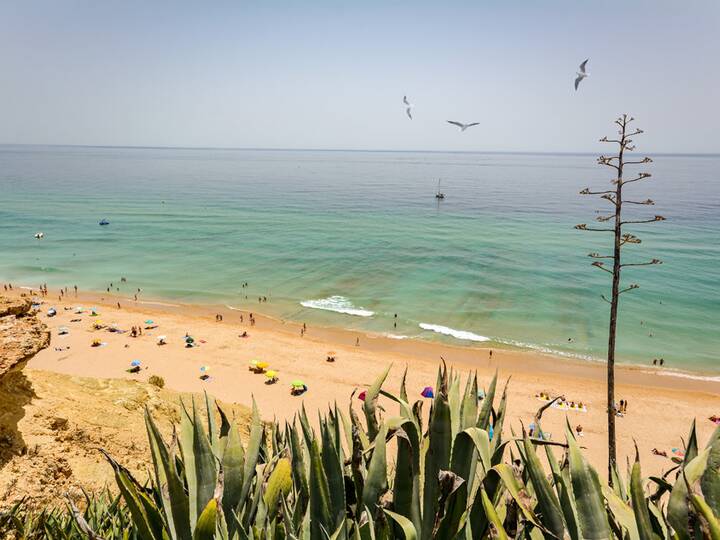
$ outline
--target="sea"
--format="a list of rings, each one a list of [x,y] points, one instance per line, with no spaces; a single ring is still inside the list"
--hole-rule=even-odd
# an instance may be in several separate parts
[[[348,328],[400,339],[414,338],[467,346],[516,347],[601,362],[607,352],[609,274],[591,266],[588,252],[611,253],[611,234],[574,230],[579,222],[605,227],[595,219],[611,211],[608,201],[578,194],[583,188],[612,189],[610,169],[598,165],[592,154],[550,154],[24,146],[0,145],[0,281],[22,286],[77,286],[82,290],[104,291],[111,282],[126,297],[141,289],[141,300],[152,298],[171,303],[219,304],[312,324]],[[658,258],[662,265],[626,267],[622,286],[640,285],[621,296],[617,353],[619,362],[644,365],[663,357],[665,367],[695,376],[720,376],[720,155],[654,155],[652,163],[634,170],[652,173],[652,178],[626,186],[626,199],[655,201],[655,206],[627,205],[627,220],[663,215],[667,221],[626,227],[643,241],[623,248],[623,262],[636,263]],[[436,199],[438,180],[445,199]]]

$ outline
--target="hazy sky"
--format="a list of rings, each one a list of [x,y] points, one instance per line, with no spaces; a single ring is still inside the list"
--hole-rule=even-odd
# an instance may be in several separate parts
[[[315,148],[538,151],[595,151],[598,137],[613,133],[611,123],[620,112],[631,112],[648,134],[638,143],[641,150],[661,152],[720,152],[720,1],[573,1],[561,2],[326,1],[204,2],[109,0],[64,1],[2,0],[0,4],[0,143]],[[572,82],[579,63],[588,57],[590,76],[575,93]],[[480,121],[480,125],[461,134],[445,120]],[[416,104],[414,121],[407,120],[402,103],[404,93]]]

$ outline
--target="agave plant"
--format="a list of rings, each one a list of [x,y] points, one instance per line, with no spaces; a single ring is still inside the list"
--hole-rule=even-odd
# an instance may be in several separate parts
[[[4,512],[0,511],[0,539],[25,540],[45,539],[56,540],[84,540],[88,538],[105,538],[132,539],[137,538],[131,514],[119,495],[113,495],[105,491],[97,494],[84,494],[84,511],[80,512],[68,496],[67,507],[60,507],[38,510],[28,507],[27,502],[22,500]]]
[[[385,371],[366,392],[361,418],[351,405],[345,413],[335,405],[312,424],[303,408],[292,422],[263,424],[254,404],[249,439],[243,444],[238,427],[217,407],[218,422],[207,396],[203,416],[193,404],[183,408],[179,427],[166,442],[148,411],[145,415],[154,471],[148,485],[138,482],[114,457],[106,456],[114,469],[118,487],[133,522],[129,529],[121,519],[109,530],[99,510],[93,510],[85,526],[76,518],[72,529],[85,530],[89,538],[136,538],[144,540],[261,539],[474,539],[478,538],[571,539],[720,539],[720,427],[703,450],[699,450],[694,423],[690,431],[684,459],[661,477],[643,478],[638,457],[624,476],[613,469],[613,488],[601,482],[595,469],[586,460],[568,424],[564,443],[544,441],[539,423],[546,405],[537,412],[535,438],[525,433],[503,439],[506,391],[496,400],[497,375],[479,400],[477,375],[469,376],[463,384],[459,375],[442,366],[438,372],[437,391],[427,415],[422,414],[423,401],[409,402],[404,376],[397,396],[382,389],[389,370]],[[397,406],[397,415],[386,413]]]

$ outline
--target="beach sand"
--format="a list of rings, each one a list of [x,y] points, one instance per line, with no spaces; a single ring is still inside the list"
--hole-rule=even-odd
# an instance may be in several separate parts
[[[346,410],[352,390],[366,388],[389,365],[393,365],[384,389],[397,393],[404,368],[408,368],[407,383],[410,400],[420,399],[421,388],[434,385],[440,358],[462,373],[477,371],[480,387],[486,387],[497,369],[501,387],[509,377],[506,434],[529,424],[542,402],[535,397],[540,390],[587,405],[587,413],[548,409],[543,416],[543,428],[557,440],[563,440],[566,415],[572,426],[582,425],[585,435],[580,441],[601,476],[606,476],[606,392],[604,364],[548,356],[534,352],[493,349],[492,359],[487,348],[456,347],[410,339],[398,340],[332,328],[308,327],[304,337],[299,336],[301,325],[256,315],[256,326],[250,326],[247,313],[214,306],[170,305],[97,294],[71,294],[62,301],[50,300],[43,304],[41,318],[52,330],[52,344],[29,362],[28,368],[99,378],[147,379],[151,374],[164,377],[167,387],[180,392],[206,392],[222,401],[250,406],[254,395],[264,419],[291,419],[303,403],[311,416],[335,402]],[[651,454],[653,447],[672,455],[671,448],[682,446],[681,438],[687,438],[692,420],[696,418],[700,445],[704,444],[716,426],[707,417],[720,413],[720,382],[673,376],[653,368],[619,367],[616,371],[616,398],[629,400],[628,415],[617,418],[618,460],[622,469],[626,459],[634,459],[633,441],[637,442],[645,475],[656,474],[672,465],[669,459]],[[248,371],[249,360],[266,360],[279,374],[279,383],[266,385],[266,377]],[[143,325],[150,318],[159,326],[134,339],[129,335],[130,326]],[[289,383],[297,378],[303,380],[310,390],[301,397],[290,396]],[[91,330],[97,319],[106,324],[116,323],[125,333]],[[98,307],[98,318],[63,308],[77,305]],[[141,360],[143,369],[137,374],[126,373],[133,359]],[[188,332],[199,346],[186,349],[183,336]],[[210,366],[210,380],[200,380],[200,366]],[[336,363],[326,362],[328,350],[336,352]],[[59,313],[50,319],[45,313],[52,305]],[[167,345],[157,346],[157,336],[167,336]],[[59,326],[69,327],[69,335],[58,336]],[[396,408],[390,401],[384,404],[390,415]],[[105,345],[91,348],[92,340],[99,339]],[[215,322],[215,313],[222,313],[224,321]],[[245,330],[250,337],[238,337]],[[51,290],[49,298],[58,298]]]

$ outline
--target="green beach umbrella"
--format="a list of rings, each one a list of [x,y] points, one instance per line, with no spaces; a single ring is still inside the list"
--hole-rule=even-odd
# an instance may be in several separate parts
[[[296,387],[301,387],[305,386],[304,382],[300,380],[295,380],[291,382],[291,386]]]
[[[154,321],[150,319],[149,319],[145,321],[145,324],[153,324]]]

